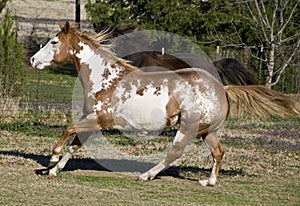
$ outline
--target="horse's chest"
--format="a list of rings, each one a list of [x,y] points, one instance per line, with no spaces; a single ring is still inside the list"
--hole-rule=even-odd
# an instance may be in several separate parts
[[[162,129],[165,127],[167,118],[166,109],[169,99],[168,92],[168,88],[159,87],[155,87],[147,86],[142,89],[134,88],[130,91],[122,91],[122,88],[117,95],[121,101],[115,104],[113,115],[115,119],[121,118],[126,124],[119,125],[115,125],[115,128],[122,130],[129,130],[152,131],[157,131]]]

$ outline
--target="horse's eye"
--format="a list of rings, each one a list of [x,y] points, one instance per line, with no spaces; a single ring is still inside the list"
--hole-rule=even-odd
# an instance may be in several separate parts
[[[52,43],[50,44],[57,44],[59,42],[55,40],[54,40],[50,42]]]

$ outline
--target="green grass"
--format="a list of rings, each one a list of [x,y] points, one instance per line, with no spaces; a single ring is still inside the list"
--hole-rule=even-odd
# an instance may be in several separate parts
[[[100,170],[86,171],[62,171],[57,178],[53,180],[43,177],[38,177],[33,173],[37,165],[26,164],[29,160],[4,156],[0,156],[0,167],[2,161],[12,165],[0,168],[9,170],[14,164],[16,168],[24,167],[28,168],[29,181],[23,174],[18,175],[21,170],[12,176],[6,177],[5,182],[14,182],[26,189],[26,193],[9,191],[0,195],[0,203],[6,205],[17,204],[17,200],[23,204],[37,205],[38,203],[43,202],[51,205],[56,204],[58,199],[67,205],[80,205],[84,204],[101,205],[224,205],[299,205],[300,201],[299,169],[299,163],[297,159],[297,151],[289,150],[278,153],[269,153],[264,146],[258,147],[256,141],[249,141],[249,149],[241,148],[243,152],[249,151],[252,156],[242,156],[238,160],[239,151],[234,142],[227,142],[225,149],[232,146],[236,151],[227,151],[225,160],[225,164],[218,181],[215,187],[204,187],[194,180],[207,178],[208,170],[197,167],[191,167],[186,174],[180,173],[180,178],[170,171],[163,173],[154,181],[146,182],[136,182],[135,177],[111,172],[104,172]],[[8,137],[1,135],[2,139],[0,144],[1,150],[15,151],[16,153],[50,155],[53,144],[57,141],[56,130],[52,135],[50,129],[39,124],[35,134],[31,132],[31,123],[24,123],[1,125],[0,132],[11,131]],[[126,139],[120,145],[127,146],[133,146],[131,140]],[[121,135],[111,135],[110,139],[116,138],[121,139]],[[287,124],[284,122],[277,122],[276,124]],[[186,170],[182,165],[180,170]],[[39,132],[43,136],[36,136]],[[80,158],[76,161],[80,164]],[[9,187],[5,183],[3,187]],[[252,128],[247,129],[253,132]],[[240,122],[231,122],[237,124]],[[232,167],[236,169],[227,169]],[[253,147],[257,148],[252,151]]]
[[[58,66],[46,68],[42,70],[32,69],[27,70],[28,74],[27,73],[27,78],[24,90],[25,92],[25,98],[30,99],[38,99],[38,101],[45,101],[65,103],[70,103],[72,99],[73,89],[76,77],[75,69],[70,65],[66,65],[64,66]]]
[[[256,178],[247,177],[239,180],[229,179],[222,180],[221,185],[212,188],[210,187],[203,187],[196,182],[186,180],[174,179],[170,179],[157,182],[157,180],[150,182],[135,182],[132,178],[120,177],[102,177],[75,175],[66,173],[61,177],[64,181],[68,181],[71,179],[74,183],[109,191],[107,195],[109,198],[108,200],[105,195],[98,199],[98,204],[108,204],[110,205],[123,203],[126,205],[202,205],[263,205],[297,205],[297,199],[299,200],[298,192],[300,188],[300,185],[291,185],[288,181],[280,187],[277,186],[276,180],[263,181]]]
[[[9,131],[12,132],[20,132],[28,136],[34,136],[51,137],[55,137],[59,135],[58,131],[52,128],[47,125],[37,124],[30,122],[13,122],[11,123],[0,123],[0,131],[3,130]]]

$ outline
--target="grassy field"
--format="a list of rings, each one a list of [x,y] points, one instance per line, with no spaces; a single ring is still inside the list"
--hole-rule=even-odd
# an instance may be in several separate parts
[[[197,180],[209,178],[212,158],[203,158],[202,142],[194,142],[176,165],[161,173],[155,180],[148,182],[137,182],[138,171],[122,172],[111,172],[92,157],[85,147],[77,152],[57,178],[52,179],[41,175],[41,171],[46,168],[52,150],[64,127],[72,121],[70,115],[59,109],[50,110],[40,105],[38,110],[27,111],[22,115],[16,115],[12,117],[0,116],[1,121],[0,126],[0,205],[81,205],[85,204],[98,205],[240,205],[300,205],[300,129],[300,118],[287,121],[270,120],[263,122],[247,117],[240,119],[230,117],[226,123],[220,137],[226,153],[223,161],[219,179],[215,187],[202,187]],[[55,102],[69,103],[72,98],[73,87],[76,78],[71,67],[62,68],[56,67],[38,72],[34,70],[28,70],[28,87],[36,83],[39,76],[39,103],[50,99]],[[149,155],[155,152],[162,152],[172,140],[171,136],[141,141],[133,136],[107,133],[106,139],[110,144],[122,151],[131,155]],[[27,98],[35,98],[37,91],[35,86],[32,90],[28,90]],[[43,93],[41,88],[45,88],[47,92]],[[102,147],[104,153],[110,153]],[[54,93],[63,95],[58,96]]]
[[[300,205],[300,197],[299,151],[300,143],[299,118],[291,121],[259,122],[250,120],[238,121],[232,117],[224,127],[221,138],[226,151],[219,180],[215,187],[203,187],[197,181],[208,177],[210,170],[210,158],[199,163],[198,159],[201,143],[193,143],[195,150],[189,150],[177,165],[161,173],[156,180],[148,182],[136,182],[137,173],[131,173],[109,172],[88,156],[84,149],[80,150],[70,161],[57,178],[52,179],[39,175],[39,170],[45,168],[48,162],[52,147],[61,131],[44,125],[37,126],[32,129],[27,125],[18,126],[10,124],[2,125],[0,132],[1,137],[0,150],[0,172],[1,176],[0,205],[80,205],[85,204],[104,205]],[[132,148],[137,147],[137,143],[131,140],[126,143],[126,136],[122,144],[114,143],[125,148]],[[122,139],[121,135],[114,135],[118,139]]]

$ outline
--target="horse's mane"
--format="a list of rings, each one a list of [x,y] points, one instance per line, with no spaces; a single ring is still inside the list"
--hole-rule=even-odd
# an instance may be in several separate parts
[[[115,46],[111,43],[101,44],[104,42],[108,42],[109,38],[111,35],[111,31],[110,31],[107,29],[100,32],[96,34],[93,34],[79,30],[77,24],[72,24],[71,23],[70,28],[74,33],[83,38],[87,40],[87,41],[91,41],[97,48],[101,48],[101,49],[105,54],[107,56],[115,61],[121,66],[123,66],[129,69],[130,70],[137,70],[138,68],[132,65],[126,60],[118,57],[112,52],[112,48]]]

